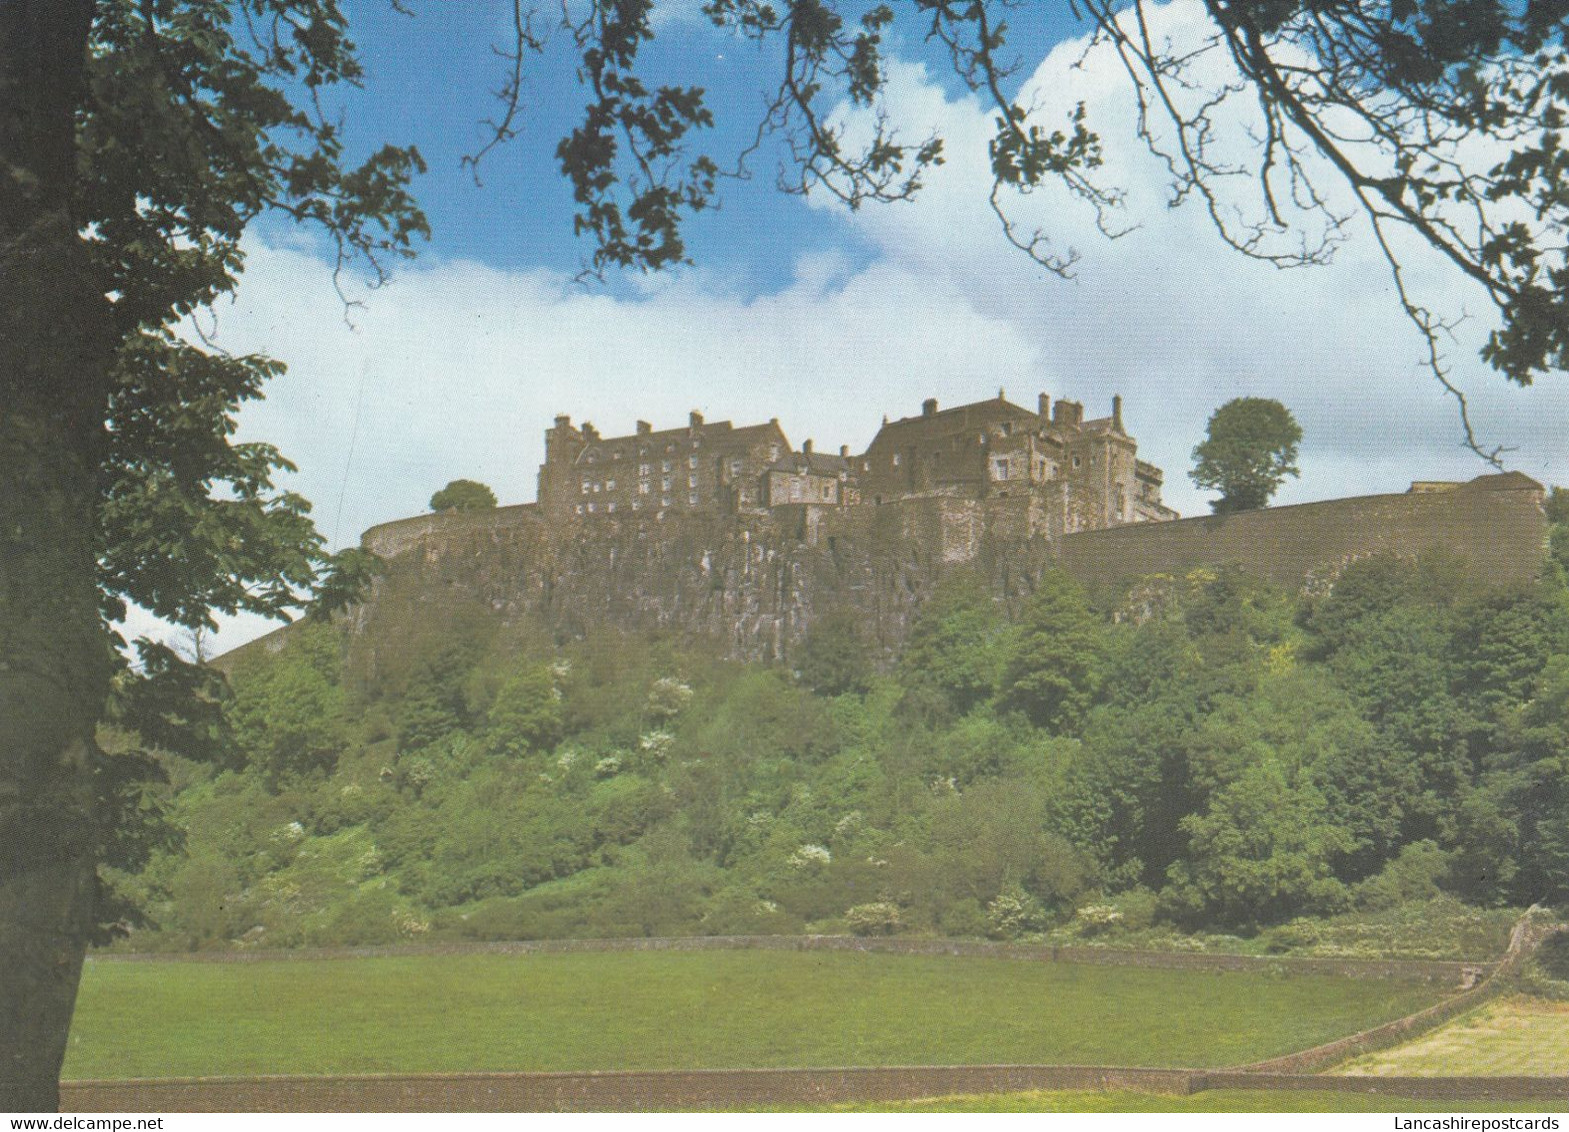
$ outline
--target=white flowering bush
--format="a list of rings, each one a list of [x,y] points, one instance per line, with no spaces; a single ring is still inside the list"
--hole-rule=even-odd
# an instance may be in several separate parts
[[[674,741],[674,734],[661,729],[649,732],[640,736],[638,745],[639,751],[656,761],[662,762],[667,758]]]
[[[1087,933],[1099,932],[1120,925],[1124,919],[1124,913],[1113,904],[1098,903],[1084,905],[1077,910],[1076,915],[1080,927]]]
[[[619,753],[613,752],[598,759],[595,764],[595,775],[601,778],[613,777],[621,770],[622,760]]]
[[[1045,922],[1045,912],[1039,901],[1017,885],[1009,885],[996,895],[987,906],[986,914],[988,933],[995,938],[1012,939],[1041,930]]]
[[[798,869],[819,868],[826,866],[831,862],[832,856],[828,848],[821,844],[802,844],[792,855],[789,861],[791,866]]]
[[[689,704],[694,694],[693,689],[685,683],[673,677],[663,677],[654,681],[650,688],[646,708],[649,715],[655,719],[666,720],[674,718]]]
[[[902,925],[899,906],[889,901],[877,901],[853,906],[845,911],[844,918],[846,925],[851,932],[860,936],[894,934]]]

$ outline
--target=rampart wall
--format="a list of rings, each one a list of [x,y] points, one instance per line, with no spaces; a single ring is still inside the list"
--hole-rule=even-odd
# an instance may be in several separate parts
[[[1201,565],[1232,564],[1279,584],[1296,586],[1329,580],[1350,561],[1382,550],[1412,555],[1441,548],[1465,562],[1481,581],[1502,585],[1529,582],[1541,565],[1545,528],[1540,487],[1523,476],[1497,476],[1438,493],[1371,496],[1236,514],[1067,534],[1055,529],[1039,501],[1026,497],[977,500],[937,497],[845,508],[794,504],[756,515],[690,514],[550,523],[530,505],[482,513],[425,516],[368,530],[364,543],[392,564],[361,620],[375,620],[378,605],[455,603],[505,618],[536,617],[564,640],[604,627],[659,631],[722,642],[725,653],[740,660],[785,657],[817,616],[838,609],[856,614],[868,647],[885,660],[895,655],[921,602],[944,573],[962,567],[984,581],[1009,611],[1028,598],[1042,572],[1057,562],[1103,595],[1144,575],[1181,573]]]
[[[1253,574],[1282,585],[1297,585],[1311,579],[1332,577],[1350,561],[1386,550],[1409,556],[1441,549],[1467,561],[1478,579],[1501,585],[1525,583],[1535,575],[1542,561],[1545,533],[1540,488],[1523,477],[1486,477],[1449,492],[1377,495],[1077,533],[1062,538],[1060,556],[1063,566],[1090,585],[1117,585],[1145,575],[1178,572],[1204,565],[1236,564]]]

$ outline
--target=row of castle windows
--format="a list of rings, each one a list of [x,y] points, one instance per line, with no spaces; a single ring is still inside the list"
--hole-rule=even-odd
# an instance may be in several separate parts
[[[599,509],[597,504],[593,502],[583,504],[576,504],[575,513],[580,515],[597,513]],[[687,498],[687,505],[692,506],[697,506],[700,498],[696,492],[690,492]],[[605,513],[614,513],[617,509],[616,501],[608,501],[603,508]],[[667,508],[672,507],[673,501],[671,496],[666,495],[661,498],[660,507]],[[638,511],[644,507],[641,500],[634,499],[631,504],[631,510]]]
[[[583,461],[589,465],[598,462],[600,454],[592,449],[588,449],[583,456]],[[623,459],[623,453],[618,450],[613,450],[610,457],[614,462]],[[640,458],[648,455],[650,449],[646,446],[640,446],[637,453]],[[664,446],[664,452],[671,453],[675,451],[676,445],[672,443]],[[693,439],[690,443],[691,447],[695,449],[700,446],[700,439]],[[693,455],[689,459],[692,467],[696,467],[697,456]],[[664,461],[667,470],[671,461]]]
[[[602,492],[612,492],[616,490],[617,480],[609,479],[603,482],[584,479],[581,483],[581,494],[587,495]],[[638,489],[640,494],[650,494],[650,481],[645,478],[639,481]],[[668,491],[672,488],[673,476],[667,475],[662,477],[661,484],[663,490]],[[693,473],[687,477],[687,487],[695,489],[698,485],[698,477]]]

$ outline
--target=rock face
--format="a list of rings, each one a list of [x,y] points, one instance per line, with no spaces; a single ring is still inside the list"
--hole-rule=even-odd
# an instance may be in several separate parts
[[[1029,596],[1042,571],[1059,564],[1096,592],[1108,592],[1148,574],[1179,574],[1198,566],[1232,564],[1282,585],[1326,583],[1353,559],[1386,550],[1410,556],[1440,548],[1467,562],[1478,580],[1501,585],[1529,581],[1541,565],[1546,526],[1541,485],[1516,473],[1399,494],[1363,497],[1228,515],[1064,533],[1037,497],[917,498],[859,507],[781,506],[762,514],[667,514],[663,518],[598,516],[592,521],[549,521],[533,504],[481,513],[432,515],[379,526],[365,533],[364,545],[389,561],[389,569],[360,618],[369,621],[412,602],[427,606],[449,603],[508,619],[532,617],[566,639],[599,628],[662,630],[675,636],[711,639],[735,659],[772,659],[786,656],[815,618],[828,611],[852,611],[883,660],[895,654],[921,601],[945,572],[963,568],[988,582],[999,601],[1011,607]]]

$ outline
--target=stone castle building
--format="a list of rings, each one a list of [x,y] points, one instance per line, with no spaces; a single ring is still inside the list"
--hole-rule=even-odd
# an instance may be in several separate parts
[[[660,518],[672,514],[762,515],[780,508],[847,510],[933,497],[975,501],[1010,498],[1031,501],[1051,528],[1064,533],[1178,518],[1161,500],[1162,470],[1137,458],[1137,442],[1123,428],[1120,397],[1113,397],[1110,416],[1085,421],[1082,404],[1039,396],[1035,412],[1013,404],[999,391],[997,398],[940,411],[936,399],[926,400],[919,415],[884,423],[866,452],[853,456],[845,446],[835,455],[816,452],[810,440],[794,451],[777,421],[737,428],[727,421],[709,424],[694,411],[686,427],[658,431],[640,420],[633,435],[605,438],[588,422],[576,427],[563,415],[546,432],[546,459],[539,472],[538,504],[544,517],[559,522],[617,517]]]
[[[363,544],[388,563],[371,601],[354,616],[361,631],[385,619],[390,637],[416,605],[431,625],[474,616],[532,620],[563,641],[602,631],[648,630],[707,640],[735,659],[788,659],[817,618],[837,612],[855,615],[872,656],[891,664],[923,603],[948,571],[963,570],[1012,615],[1024,607],[1044,571],[1060,567],[1101,600],[1115,602],[1136,588],[1199,568],[1233,567],[1280,586],[1322,588],[1352,561],[1376,553],[1450,555],[1484,586],[1527,585],[1541,567],[1547,529],[1542,485],[1518,473],[1482,476],[1464,484],[1419,480],[1409,491],[1182,519],[1161,503],[1162,472],[1139,458],[1115,397],[1107,417],[1085,420],[1081,404],[1040,398],[1033,412],[999,397],[944,410],[929,399],[918,415],[884,423],[864,453],[793,448],[777,421],[741,427],[692,415],[684,427],[660,430],[640,421],[632,435],[608,438],[563,416],[548,431],[537,501],[488,511],[435,513],[389,523],[366,532]]]

